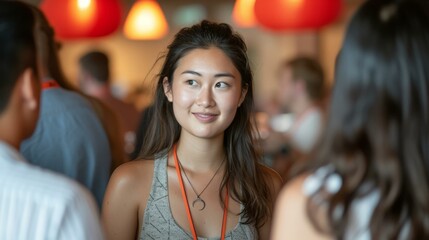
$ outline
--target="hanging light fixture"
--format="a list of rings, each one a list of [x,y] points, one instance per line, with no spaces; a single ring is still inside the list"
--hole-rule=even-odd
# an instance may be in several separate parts
[[[76,39],[98,37],[105,36],[110,34],[117,30],[121,22],[121,6],[119,0],[45,0],[41,3],[40,7],[55,30],[57,37],[61,39]]]
[[[153,0],[137,0],[132,7],[129,13],[125,22],[124,29],[124,33],[127,38],[135,40],[150,40],[159,39],[163,37],[167,34],[168,30],[168,25],[164,15],[160,6],[157,1]]]
[[[254,13],[254,10],[255,0],[236,0],[233,10],[232,17],[234,21],[238,26],[246,28],[252,27],[256,25],[256,21]]]
[[[299,30],[318,29],[334,21],[339,16],[342,5],[342,0],[265,0],[256,0],[255,3],[254,10],[255,16],[259,24],[268,29],[277,31],[286,30]]]

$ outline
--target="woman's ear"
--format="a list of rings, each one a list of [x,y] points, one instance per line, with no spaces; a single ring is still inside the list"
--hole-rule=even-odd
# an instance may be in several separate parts
[[[170,103],[171,102],[173,101],[172,91],[171,90],[171,86],[169,82],[167,77],[164,77],[163,82],[163,87],[165,95]]]
[[[246,96],[248,89],[248,85],[246,84],[247,85],[243,86],[239,102],[238,107],[240,107]]]

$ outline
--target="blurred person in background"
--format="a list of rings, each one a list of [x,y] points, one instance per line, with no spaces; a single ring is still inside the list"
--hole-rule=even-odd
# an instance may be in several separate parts
[[[54,239],[63,240],[67,239],[102,240],[103,234],[99,221],[97,208],[94,201],[89,192],[75,182],[55,173],[30,165],[18,151],[22,141],[30,136],[36,127],[39,113],[41,87],[38,77],[36,45],[33,33],[35,24],[35,17],[31,7],[24,3],[9,1],[0,1],[0,153],[0,239],[9,240]]]
[[[293,163],[303,158],[312,151],[318,141],[321,134],[324,120],[324,115],[322,105],[324,99],[325,87],[325,80],[323,70],[319,62],[312,58],[303,56],[299,56],[281,63],[279,72],[278,101],[282,108],[286,109],[287,113],[276,117],[272,117],[268,120],[271,131],[265,135],[262,142],[266,153],[274,155],[273,168],[283,175],[286,175]]]
[[[59,46],[55,40],[53,30],[43,14],[38,8],[33,7],[36,19],[35,35],[38,56],[38,71],[42,86],[41,108],[40,119],[33,135],[21,145],[20,152],[33,164],[63,174],[79,182],[92,192],[99,206],[101,205],[106,187],[110,176],[112,161],[112,154],[108,136],[99,116],[94,109],[102,113],[102,106],[74,90],[67,82],[61,69],[57,51]]]
[[[272,239],[360,239],[429,239],[429,66],[429,2],[425,0],[373,0],[364,2],[354,15],[347,29],[344,42],[337,58],[335,80],[327,127],[317,154],[312,161],[308,161],[302,173],[285,187],[279,198],[275,213],[275,221]]]
[[[139,122],[140,114],[133,104],[127,103],[113,95],[111,87],[110,64],[109,58],[107,54],[101,51],[89,51],[81,56],[79,60],[79,85],[82,91],[87,94],[100,100],[113,111],[119,120],[120,129],[122,136],[124,153],[129,157],[134,150],[136,134],[136,130]]]

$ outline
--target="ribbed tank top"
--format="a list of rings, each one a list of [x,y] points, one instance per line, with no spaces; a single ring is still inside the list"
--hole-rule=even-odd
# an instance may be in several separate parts
[[[192,239],[192,234],[186,231],[181,227],[177,223],[173,217],[170,207],[168,195],[167,159],[167,155],[164,156],[154,161],[154,171],[150,195],[148,199],[144,215],[144,220],[139,233],[139,240],[154,239],[159,240],[163,239],[186,240]],[[242,224],[241,215],[239,221],[235,228],[227,233],[225,239],[230,240],[243,240],[258,239],[257,229],[252,225]],[[205,238],[199,237],[198,240],[215,240],[220,239],[220,237],[210,238]]]

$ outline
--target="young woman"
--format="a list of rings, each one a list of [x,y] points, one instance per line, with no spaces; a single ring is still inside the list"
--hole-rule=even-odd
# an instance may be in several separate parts
[[[348,28],[344,44],[337,60],[336,79],[327,128],[318,157],[306,174],[300,176],[288,184],[281,194],[277,206],[273,233],[274,239],[429,239],[429,66],[429,2],[421,0],[367,0],[353,18]]]
[[[233,32],[229,25],[204,21],[199,24],[183,29],[177,33],[173,42],[169,45],[164,64],[159,75],[154,104],[154,114],[146,134],[142,154],[145,159],[154,159],[130,162],[119,167],[114,173],[109,183],[103,206],[102,217],[109,239],[165,239],[263,239],[269,238],[270,222],[273,204],[281,184],[281,179],[275,172],[259,164],[260,155],[255,148],[254,125],[251,119],[253,105],[252,76],[246,52],[246,45],[239,35]]]

